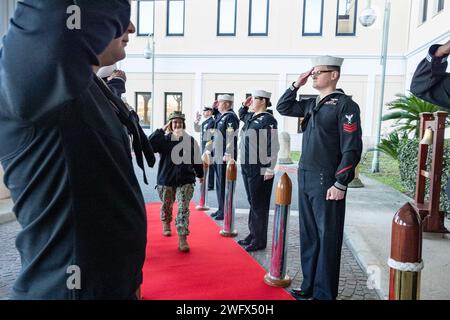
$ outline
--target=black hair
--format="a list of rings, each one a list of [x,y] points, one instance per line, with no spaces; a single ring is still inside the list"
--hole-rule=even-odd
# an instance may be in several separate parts
[[[179,118],[175,118],[171,120],[170,121],[169,131],[172,132],[173,132],[173,125],[172,120],[179,119],[181,119],[183,122],[183,129],[186,129],[186,124],[185,119]]]
[[[269,98],[264,98],[264,99],[266,103],[266,108],[268,108],[272,107],[272,104]]]

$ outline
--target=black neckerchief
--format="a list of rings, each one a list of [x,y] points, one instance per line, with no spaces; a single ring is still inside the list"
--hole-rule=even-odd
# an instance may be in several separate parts
[[[254,120],[257,119],[261,116],[264,115],[268,115],[273,117],[273,113],[268,112],[270,111],[264,111],[266,112],[261,112],[258,114],[254,113],[254,115],[249,119],[249,123],[250,122]]]
[[[220,120],[229,114],[233,114],[236,115],[234,111],[233,110],[229,110],[225,112],[220,115],[218,120],[220,121]]]
[[[313,129],[315,126],[315,121],[314,117],[324,103],[332,96],[336,94],[342,95],[346,95],[345,94],[342,89],[336,89],[335,91],[329,94],[318,101],[317,102],[318,99],[316,97],[316,102],[314,107],[310,109],[308,113],[305,116],[302,122],[301,127],[301,132],[305,132],[307,126],[310,119],[311,118]]]
[[[147,177],[146,177],[143,158],[145,157],[147,163],[150,167],[154,166],[156,160],[151,146],[142,128],[139,123],[139,117],[134,110],[129,110],[128,108],[120,98],[115,95],[101,79],[96,76],[95,75],[94,80],[110,102],[121,123],[128,129],[128,133],[131,137],[133,150],[135,154],[137,164],[142,169],[144,182],[148,185]]]
[[[214,128],[217,129],[220,122],[226,115],[230,114],[234,114],[236,116],[235,112],[233,110],[229,110],[223,113],[219,113],[218,117],[217,118],[216,120],[215,118]]]

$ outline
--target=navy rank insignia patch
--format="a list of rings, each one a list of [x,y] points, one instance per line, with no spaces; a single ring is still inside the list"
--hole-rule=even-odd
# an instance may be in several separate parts
[[[356,122],[352,122],[353,120],[353,114],[349,114],[351,115],[345,115],[345,116],[347,119],[347,123],[344,123],[343,128],[344,132],[351,133],[352,133],[358,130],[357,124]]]

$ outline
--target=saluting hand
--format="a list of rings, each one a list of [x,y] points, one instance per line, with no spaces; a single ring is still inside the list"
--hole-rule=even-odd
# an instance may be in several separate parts
[[[201,115],[197,110],[196,115],[196,121],[194,122],[198,123],[201,119]]]
[[[171,121],[170,121],[161,129],[165,132],[167,132],[168,131],[171,124]]]
[[[310,70],[304,73],[300,74],[294,85],[295,87],[299,88],[305,85],[314,68],[311,68]]]
[[[253,101],[253,100],[252,96],[249,96],[243,103],[244,106],[246,107],[250,107],[252,105]]]
[[[107,80],[109,81],[113,79],[114,78],[120,78],[124,80],[125,81],[127,80],[126,73],[124,71],[120,70],[115,70]]]
[[[337,189],[334,185],[327,190],[326,200],[336,200],[336,201],[344,199],[345,195],[345,191],[344,191]]]
[[[213,108],[217,109],[218,108],[218,104],[219,104],[218,100],[215,100],[213,104]]]
[[[442,57],[450,54],[450,40],[445,44],[443,45],[438,48],[435,54],[436,57]]]

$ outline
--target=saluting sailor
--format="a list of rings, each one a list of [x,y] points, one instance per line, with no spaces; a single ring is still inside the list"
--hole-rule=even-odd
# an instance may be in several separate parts
[[[421,61],[416,70],[413,77],[410,90],[415,95],[431,103],[450,109],[450,73],[446,72],[448,64],[447,60],[450,53],[450,40],[443,45],[435,44],[430,47],[426,58]]]
[[[303,139],[302,150],[298,173],[301,263],[304,278],[300,289],[291,290],[292,295],[298,299],[312,298],[317,299],[333,299],[337,298],[345,211],[345,201],[347,186],[354,177],[356,167],[360,160],[362,149],[362,136],[359,106],[340,89],[336,89],[343,59],[329,56],[323,56],[313,59],[313,69],[301,74],[298,78],[279,100],[277,108],[280,114],[293,117],[304,117],[302,124]],[[316,99],[296,99],[298,89],[305,85],[310,75],[313,80],[313,87],[320,92]]]
[[[430,47],[427,56],[419,64],[412,79],[410,90],[416,96],[431,103],[450,109],[450,73],[446,72],[448,65],[448,57],[450,54],[450,40],[443,45],[435,44]],[[450,200],[450,175],[448,178],[446,190],[447,196]]]
[[[206,151],[206,147],[207,143],[212,143],[215,121],[213,114],[214,111],[212,106],[204,106],[201,116],[198,112],[194,123],[194,128],[195,132],[200,132],[201,136],[201,147],[202,155]],[[210,166],[209,170],[208,179],[208,190],[214,190],[214,166]],[[200,120],[202,115],[205,120],[200,124]]]
[[[217,109],[220,113],[215,122],[214,137],[212,147],[212,151],[208,149],[206,152],[212,153],[214,161],[214,169],[216,177],[216,189],[218,205],[218,210],[210,216],[218,220],[224,220],[224,212],[225,190],[226,169],[228,161],[237,159],[237,131],[239,128],[239,119],[232,109],[234,99],[232,95],[225,94],[218,96],[218,104]]]
[[[268,112],[267,108],[271,106],[271,93],[263,90],[256,90],[252,94],[242,105],[239,111],[239,119],[245,123],[241,133],[240,148],[240,152],[242,175],[250,209],[248,222],[249,234],[246,238],[238,241],[248,252],[265,249],[267,244],[267,235],[270,203],[274,179],[274,170],[277,160],[279,145],[277,130],[277,121],[272,114]]]

